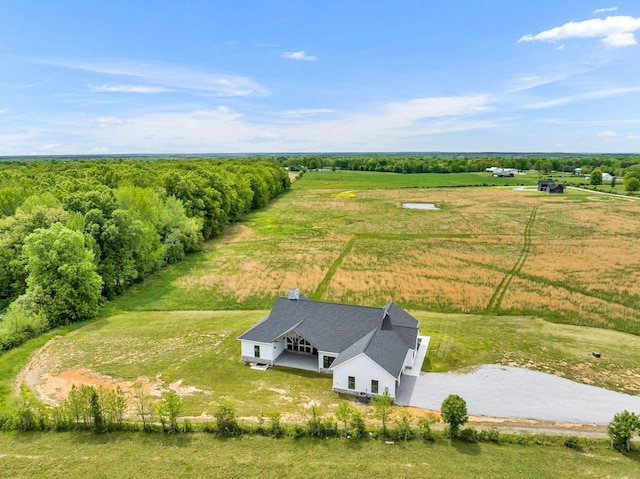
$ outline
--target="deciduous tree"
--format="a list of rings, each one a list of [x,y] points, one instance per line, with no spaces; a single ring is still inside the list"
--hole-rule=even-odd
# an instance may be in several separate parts
[[[443,421],[449,425],[449,431],[452,438],[457,437],[460,427],[466,423],[468,419],[467,407],[466,402],[462,397],[453,394],[446,397],[441,406],[441,412]]]
[[[33,298],[33,304],[44,311],[52,327],[94,317],[97,313],[103,281],[96,272],[96,266],[93,260],[93,253],[85,247],[85,240],[82,233],[70,230],[58,222],[48,229],[38,229],[25,239],[24,252],[27,258],[27,268],[28,274],[26,296]]]

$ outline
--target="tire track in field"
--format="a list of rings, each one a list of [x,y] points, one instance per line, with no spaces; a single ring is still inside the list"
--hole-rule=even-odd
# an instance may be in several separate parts
[[[486,308],[485,312],[489,314],[498,314],[503,299],[515,275],[519,274],[529,254],[531,247],[531,233],[536,216],[539,204],[536,204],[531,212],[530,217],[525,227],[524,234],[524,242],[522,250],[518,259],[513,267],[503,278],[490,299]]]
[[[329,284],[337,270],[341,265],[345,256],[350,253],[353,247],[354,242],[356,238],[352,237],[346,244],[343,250],[333,263],[329,268],[326,275],[320,283],[315,291],[310,297],[314,300],[321,300]]]

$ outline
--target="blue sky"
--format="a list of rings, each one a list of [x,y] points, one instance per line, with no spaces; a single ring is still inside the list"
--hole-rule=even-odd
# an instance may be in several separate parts
[[[639,1],[541,0],[523,2],[510,0],[282,1],[274,0],[194,1],[0,0],[0,155],[160,153],[447,151],[578,152],[640,153],[640,5]]]

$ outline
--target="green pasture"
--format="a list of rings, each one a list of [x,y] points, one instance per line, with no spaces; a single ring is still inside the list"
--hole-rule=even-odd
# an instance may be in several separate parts
[[[520,175],[513,178],[494,178],[491,173],[453,173],[443,174],[433,173],[403,174],[383,172],[337,170],[335,171],[307,172],[303,177],[303,181],[298,181],[292,185],[292,189],[354,189],[358,190],[369,189],[425,188],[458,187],[476,186],[537,185],[539,177],[536,173]]]
[[[0,437],[0,468],[3,476],[15,479],[36,477],[59,478],[77,477],[118,478],[178,477],[183,478],[285,478],[300,477],[323,478],[369,478],[373,477],[398,478],[414,477],[449,478],[469,477],[473,478],[546,479],[576,478],[635,477],[638,469],[638,452],[625,455],[608,450],[606,443],[595,443],[583,452],[556,446],[534,446],[455,443],[451,445],[444,442],[429,443],[418,441],[388,445],[381,441],[352,442],[335,439],[274,439],[257,436],[226,440],[203,434],[168,436],[157,434],[124,433],[101,435],[85,433],[13,434],[2,433]]]

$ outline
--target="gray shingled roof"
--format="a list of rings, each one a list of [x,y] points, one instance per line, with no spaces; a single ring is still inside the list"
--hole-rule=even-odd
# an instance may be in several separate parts
[[[317,350],[335,353],[339,355],[333,366],[341,363],[360,353],[364,353],[395,377],[399,375],[408,349],[415,349],[418,321],[393,302],[381,307],[372,307],[313,301],[302,296],[298,299],[278,298],[268,316],[244,333],[239,339],[269,343],[275,341],[289,332],[294,331],[312,344]],[[386,314],[388,318],[384,321]]]

